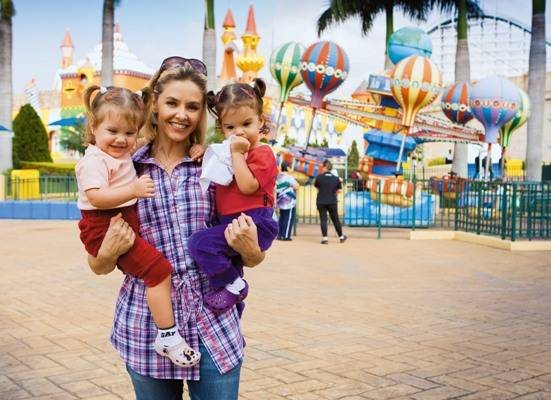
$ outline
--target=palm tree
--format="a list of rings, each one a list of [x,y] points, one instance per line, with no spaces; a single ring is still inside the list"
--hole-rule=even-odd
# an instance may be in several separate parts
[[[527,146],[526,150],[527,172],[527,179],[531,181],[541,181],[542,175],[542,152],[545,99],[546,59],[545,22],[545,0],[532,0],[532,26],[528,78],[528,91],[531,101],[531,115],[528,119],[527,128]]]
[[[12,0],[0,0],[0,124],[11,130],[12,126],[12,99],[13,95],[12,90],[12,17],[16,14]],[[0,172],[12,167],[12,143],[11,132],[6,133],[0,133]]]
[[[113,85],[113,81],[114,35],[114,11],[116,0],[104,0],[103,7],[102,34],[102,55],[101,78],[101,84],[105,87]]]
[[[374,20],[380,13],[384,12],[386,17],[386,44],[394,31],[393,22],[393,12],[395,6],[411,18],[419,21],[425,19],[427,14],[430,10],[430,1],[414,0],[330,0],[329,7],[322,13],[317,22],[317,32],[319,37],[332,23],[341,23],[353,17],[360,17],[362,28],[362,34],[365,35],[371,30]],[[392,68],[392,63],[388,57],[385,50],[385,69]]]
[[[468,17],[477,17],[482,15],[483,13],[477,2],[472,0],[432,0],[431,8],[436,5],[440,7],[443,12],[457,11],[457,37],[455,67],[455,81],[470,81],[470,60],[468,42]],[[468,177],[468,144],[460,143],[456,143],[454,147],[454,153],[452,167],[452,171],[460,177]]]
[[[208,77],[207,85],[209,90],[214,90],[216,87],[216,41],[215,31],[214,4],[214,0],[205,0],[205,5],[206,9],[203,42],[203,60],[207,68],[207,79]]]

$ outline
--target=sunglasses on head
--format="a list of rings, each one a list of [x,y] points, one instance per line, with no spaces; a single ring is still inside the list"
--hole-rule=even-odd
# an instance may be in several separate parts
[[[165,59],[162,63],[160,69],[161,72],[174,68],[181,67],[189,66],[198,72],[206,76],[207,74],[207,69],[205,64],[201,61],[197,59],[191,58],[186,58],[178,56],[172,56]]]

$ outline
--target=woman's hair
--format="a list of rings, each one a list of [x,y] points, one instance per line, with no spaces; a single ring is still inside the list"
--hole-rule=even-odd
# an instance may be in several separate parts
[[[327,171],[331,171],[332,169],[332,164],[330,160],[326,159],[325,161],[324,159],[323,165]]]
[[[160,95],[168,84],[173,81],[191,81],[200,89],[202,93],[206,93],[207,83],[207,79],[205,75],[199,72],[190,65],[186,65],[181,67],[177,67],[166,70],[159,69],[152,77],[146,89],[152,92],[153,99],[148,110],[146,122],[141,131],[147,142],[152,142],[155,138],[158,132],[158,124],[157,115],[153,110],[152,104],[157,101]],[[202,104],[203,112],[196,129],[189,137],[185,145],[187,153],[193,144],[204,144],[205,140],[207,123],[206,118],[206,96],[203,96]]]
[[[83,140],[85,144],[95,144],[93,131],[97,126],[103,122],[105,118],[113,112],[122,117],[139,132],[146,120],[146,110],[151,97],[149,91],[143,91],[140,93],[135,93],[128,89],[119,87],[110,87],[106,88],[95,85],[91,85],[85,91],[83,98],[86,114],[87,121]],[[91,97],[98,92],[93,98]]]
[[[287,172],[288,170],[288,166],[287,162],[283,161],[282,160],[280,167],[281,171],[283,172]]]
[[[244,83],[235,83],[224,86],[216,95],[213,90],[207,93],[207,104],[209,111],[217,120],[217,128],[221,129],[221,121],[230,109],[236,109],[245,106],[249,107],[255,111],[259,117],[263,117],[266,122],[267,120],[263,112],[263,97],[266,91],[266,83],[261,79],[254,79],[254,86]],[[268,133],[269,128],[265,121],[261,131],[262,135]]]

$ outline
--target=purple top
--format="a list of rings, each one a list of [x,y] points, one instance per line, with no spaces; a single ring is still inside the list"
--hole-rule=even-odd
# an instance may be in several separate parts
[[[203,194],[199,184],[201,169],[200,164],[186,157],[169,175],[150,155],[151,146],[147,145],[138,150],[133,157],[138,175],[149,174],[155,183],[155,198],[138,199],[137,208],[140,221],[140,235],[164,254],[173,267],[172,278],[172,300],[176,322],[180,329],[180,333],[191,347],[198,351],[199,339],[203,342],[220,372],[225,373],[239,364],[243,358],[244,341],[235,307],[229,312],[216,316],[203,306],[202,298],[208,289],[208,278],[200,271],[190,256],[187,241],[191,234],[213,224],[215,220],[214,197],[213,190]],[[153,348],[157,330],[147,305],[144,282],[127,274],[122,285],[116,305],[111,338],[111,342],[126,363],[139,374],[156,378],[199,380],[199,365],[191,368],[182,368],[175,365],[167,358],[159,356]]]

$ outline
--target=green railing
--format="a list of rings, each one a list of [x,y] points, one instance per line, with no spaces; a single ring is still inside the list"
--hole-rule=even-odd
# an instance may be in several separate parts
[[[76,201],[78,192],[78,189],[75,176],[67,175],[68,176],[42,176],[38,178],[28,179],[20,179],[16,178],[12,179],[9,175],[5,177],[5,185],[4,192],[7,200],[53,200]]]
[[[432,228],[449,229],[498,236],[504,239],[551,239],[551,183],[505,182],[493,182],[462,180],[412,180],[401,184],[410,186],[401,190],[401,194],[393,193],[401,189],[394,187],[383,187],[382,182],[372,187],[366,187],[363,181],[350,181],[343,183],[343,190],[339,200],[339,216],[346,225],[376,227]],[[319,224],[315,200],[317,191],[311,184],[300,189],[297,198],[297,223]]]
[[[417,180],[413,179],[402,184],[407,185],[407,189],[389,188],[380,183],[367,187],[364,181],[343,181],[343,190],[339,197],[339,214],[342,222],[350,226],[391,227],[452,229],[481,234],[492,235],[511,240],[524,239],[551,239],[551,182],[532,183],[528,182],[493,182],[462,180]],[[53,200],[76,201],[78,192],[75,176],[43,176],[37,179],[11,179],[8,175],[5,180],[5,195],[7,200]],[[313,185],[301,186],[297,196],[297,223],[318,224],[319,218],[315,202],[317,191]]]

